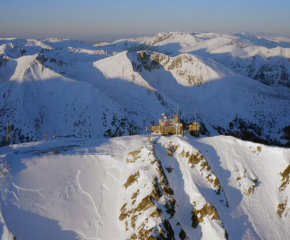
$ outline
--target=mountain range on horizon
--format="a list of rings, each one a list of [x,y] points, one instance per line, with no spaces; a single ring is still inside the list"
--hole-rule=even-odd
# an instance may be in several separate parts
[[[289,221],[290,141],[290,39],[284,37],[266,36],[256,36],[246,33],[222,34],[208,33],[169,32],[156,34],[152,37],[142,37],[92,45],[76,41],[53,38],[42,40],[28,39],[0,38],[0,176],[0,239],[85,240],[233,240],[288,239],[290,235]],[[148,127],[157,123],[162,113],[171,118],[178,106],[183,122],[200,122],[200,137],[191,136],[187,132],[183,135],[163,136],[159,132],[147,133]],[[6,142],[7,125],[11,136],[10,142]]]
[[[103,43],[92,46],[78,41],[51,38],[43,40],[0,38],[0,88],[2,99],[0,107],[0,120],[2,127],[0,131],[0,138],[5,139],[6,123],[11,121],[13,142],[35,141],[44,138],[45,133],[50,136],[107,137],[144,133],[147,126],[157,121],[163,112],[170,116],[178,104],[184,121],[193,121],[195,108],[202,127],[202,134],[213,136],[219,134],[229,135],[248,140],[274,145],[289,146],[290,137],[289,133],[290,39],[283,37],[262,37],[241,33],[229,34],[173,32],[169,33],[159,33],[152,37],[120,40],[110,43]]]

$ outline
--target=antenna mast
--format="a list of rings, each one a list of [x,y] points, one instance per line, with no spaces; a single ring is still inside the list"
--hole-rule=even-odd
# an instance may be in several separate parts
[[[195,110],[195,123],[196,121],[196,108]]]
[[[6,137],[7,144],[9,141],[11,137],[12,139],[12,137],[9,133],[9,131],[12,129],[11,124],[11,120],[10,123],[10,127],[8,122],[7,120],[7,122]]]
[[[8,143],[9,139],[9,130],[8,121],[7,123],[6,136],[6,140]]]

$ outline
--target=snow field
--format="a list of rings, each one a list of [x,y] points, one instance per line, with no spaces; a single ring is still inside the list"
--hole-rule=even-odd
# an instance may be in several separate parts
[[[60,139],[15,145],[1,148],[1,159],[7,158],[11,166],[11,173],[1,177],[1,212],[3,219],[3,239],[8,233],[23,239],[71,239],[75,237],[82,239],[121,239],[164,236],[165,237],[173,236],[177,239],[195,238],[202,239],[225,239],[227,233],[229,239],[286,239],[288,235],[288,210],[287,201],[289,194],[287,178],[283,180],[281,173],[289,166],[289,149],[266,146],[223,136],[195,138],[187,135],[183,138],[178,136],[164,137],[157,135],[138,136],[91,140],[73,139]],[[280,187],[286,181],[285,189]],[[146,143],[149,136],[152,142]]]

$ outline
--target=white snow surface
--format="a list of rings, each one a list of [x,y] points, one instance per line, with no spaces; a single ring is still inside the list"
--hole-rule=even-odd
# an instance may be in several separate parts
[[[0,233],[1,239],[11,239],[15,236],[19,239],[100,239],[104,240],[119,239],[147,239],[150,235],[154,237],[163,231],[166,239],[204,239],[226,239],[226,231],[229,239],[288,239],[290,235],[288,198],[290,191],[288,183],[290,171],[282,178],[282,174],[290,165],[290,149],[267,146],[237,139],[233,137],[225,136],[205,137],[196,138],[186,134],[183,138],[177,135],[166,137],[154,134],[119,137],[109,139],[101,138],[90,140],[74,138],[57,138],[30,143],[16,144],[0,148],[1,169],[10,164],[10,173],[1,176],[1,219]],[[215,218],[213,213],[203,214],[197,212],[205,206],[213,206],[217,213],[219,219]],[[192,228],[192,212],[195,208],[197,217],[204,219]],[[200,162],[190,162],[190,156],[202,156]],[[173,236],[164,226],[169,223],[173,232]],[[175,207],[173,212],[167,212],[168,204]],[[156,198],[156,191],[159,187],[162,195]],[[181,228],[186,234],[187,238],[180,236]],[[168,155],[168,147],[173,151],[173,156]],[[127,181],[135,175],[135,181]],[[279,205],[284,209],[279,213]],[[146,142],[149,136],[152,142]],[[145,200],[151,199],[146,205]]]
[[[157,121],[161,113],[165,113],[170,117],[177,104],[182,112],[182,117],[185,122],[195,121],[194,113],[197,109],[197,120],[204,124],[203,133],[212,136],[222,133],[236,136],[240,138],[280,145],[289,144],[290,139],[288,134],[290,103],[289,77],[290,70],[289,59],[290,39],[278,37],[256,36],[245,33],[226,34],[204,33],[173,32],[169,33],[159,33],[152,37],[122,40],[109,44],[100,44],[93,46],[76,41],[51,38],[45,40],[0,38],[0,97],[0,121],[2,126],[11,121],[13,126],[11,133],[14,143],[39,140],[46,134],[50,136],[110,137],[140,133],[145,133],[146,127]],[[6,133],[4,126],[0,131],[0,139],[4,139]]]
[[[106,44],[107,47],[115,47],[133,50],[139,50],[148,49],[165,53],[171,56],[176,56],[182,53],[188,53],[204,57],[210,58],[244,75],[260,81],[268,85],[279,84],[290,86],[290,66],[289,62],[290,54],[290,39],[285,37],[260,35],[255,35],[248,33],[239,33],[227,34],[207,33],[172,32],[168,33],[159,33],[150,38],[142,39],[143,38],[119,40],[111,44]]]
[[[0,239],[55,239],[146,239],[150,237],[162,239],[227,239],[272,239],[290,239],[288,198],[289,194],[290,154],[289,148],[270,146],[241,140],[228,136],[219,136],[220,133],[234,135],[240,138],[272,144],[289,146],[290,78],[290,39],[281,37],[236,33],[230,34],[171,32],[157,34],[152,37],[119,40],[113,43],[101,43],[93,46],[73,40],[52,38],[41,40],[30,39],[0,38],[0,139],[5,140],[7,122],[12,122],[10,133],[15,144],[0,148],[0,189],[1,193],[0,224]],[[170,117],[177,104],[184,122],[192,122],[195,118],[194,113],[197,109],[197,120],[202,123],[202,133],[212,137],[203,135],[199,138],[178,136],[164,137],[156,134],[148,135],[124,136],[138,133],[145,134],[146,127],[156,122],[163,112]],[[62,136],[43,141],[44,134]],[[146,143],[149,136],[152,142]],[[74,135],[79,138],[68,137]]]

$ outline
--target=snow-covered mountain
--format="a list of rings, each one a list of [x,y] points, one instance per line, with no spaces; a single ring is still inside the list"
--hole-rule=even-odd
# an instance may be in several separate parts
[[[255,37],[248,34],[176,33],[160,33],[154,36],[135,39],[120,40],[110,44],[104,43],[93,46],[72,40],[48,39],[44,40],[0,38],[0,95],[3,99],[0,103],[0,138],[5,139],[7,121],[12,123],[11,135],[14,143],[43,139],[45,134],[49,136],[108,137],[145,133],[146,127],[157,121],[163,112],[170,116],[177,105],[182,112],[183,121],[189,122],[194,120],[194,111],[197,110],[197,120],[201,122],[202,134],[213,136],[219,134],[229,135],[262,143],[286,146],[290,144],[289,106],[290,101],[289,76],[288,72],[290,40],[285,38],[263,37]],[[275,66],[270,70],[267,66]]]
[[[93,46],[76,41],[51,38],[45,40],[0,38],[0,139],[5,140],[7,122],[12,124],[10,132],[14,145],[0,147],[0,235],[2,240],[11,239],[78,239],[111,240],[140,239],[186,240],[197,239],[209,240],[216,239],[290,239],[288,205],[290,164],[290,135],[290,96],[289,79],[290,39],[278,37],[261,37],[248,34],[182,33],[158,33],[153,37],[121,40],[111,43],[103,43]],[[185,122],[192,122],[197,109],[197,119],[201,124],[201,135],[198,139],[187,134],[163,137],[155,133],[146,136],[146,127],[157,122],[162,113],[171,116],[177,105]],[[50,137],[47,141],[43,139],[46,133]]]
[[[290,193],[289,182],[290,150],[286,148],[268,146],[238,139],[228,136],[202,137],[196,138],[186,134],[184,137],[177,136],[143,135],[93,139],[61,138],[11,145],[0,148],[0,165],[2,173],[8,173],[0,177],[1,215],[0,231],[1,239],[34,239],[93,239],[97,240],[156,239],[184,240],[201,239],[205,240],[220,239],[236,240],[241,239],[290,239],[288,198]]]
[[[283,37],[256,36],[246,33],[225,34],[207,33],[202,33],[172,32],[170,33],[158,33],[153,37],[119,40],[111,44],[105,44],[109,47],[116,47],[135,51],[138,50],[151,50],[165,53],[171,56],[175,56],[181,53],[189,53],[210,58],[228,67],[245,76],[258,80],[267,85],[279,84],[283,85],[290,86],[290,39]],[[94,46],[100,46],[103,44],[97,44]]]

